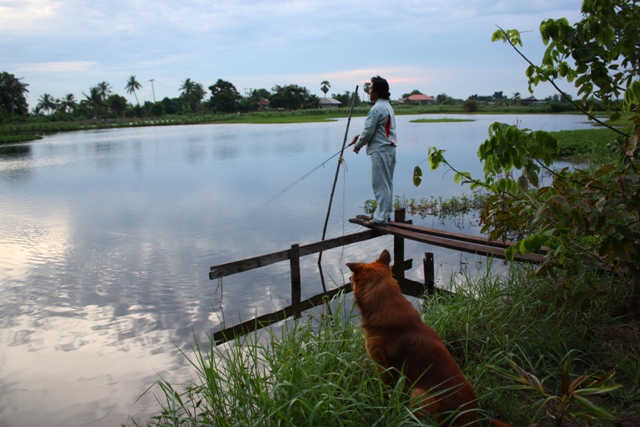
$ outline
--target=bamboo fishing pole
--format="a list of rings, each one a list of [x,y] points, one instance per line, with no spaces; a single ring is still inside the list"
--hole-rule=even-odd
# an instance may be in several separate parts
[[[325,240],[327,228],[331,210],[333,199],[338,178],[343,155],[346,145],[350,123],[358,90],[358,86],[357,84],[353,95],[343,142],[333,184],[329,202],[328,209],[324,225],[321,242]],[[323,290],[326,294],[326,287],[322,270],[321,263],[323,252],[319,252],[318,262]]]

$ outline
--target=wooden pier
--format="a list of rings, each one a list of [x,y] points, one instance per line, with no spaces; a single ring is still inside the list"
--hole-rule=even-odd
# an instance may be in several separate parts
[[[419,297],[426,292],[434,293],[434,261],[432,253],[426,251],[423,261],[425,282],[421,283],[405,278],[405,271],[413,267],[413,259],[405,260],[404,240],[409,239],[427,244],[479,255],[505,259],[504,250],[515,243],[510,242],[492,241],[482,237],[472,236],[413,225],[405,220],[405,210],[396,210],[394,220],[387,225],[376,225],[364,231],[302,246],[295,244],[285,250],[211,267],[209,277],[212,280],[288,260],[290,264],[292,301],[290,305],[276,312],[264,315],[214,333],[213,338],[216,344],[220,344],[292,316],[299,318],[302,312],[319,305],[325,300],[329,299],[341,291],[351,292],[351,283],[301,301],[301,286],[300,257],[305,256],[387,235],[394,235],[394,240],[392,272],[404,294]],[[539,263],[544,262],[544,252],[516,256],[515,260],[520,262]],[[364,221],[353,217],[350,222],[363,225]]]

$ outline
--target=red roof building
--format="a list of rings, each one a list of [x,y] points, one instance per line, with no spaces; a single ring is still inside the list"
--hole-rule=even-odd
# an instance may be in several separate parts
[[[424,102],[429,103],[435,102],[435,98],[427,95],[421,94],[415,94],[410,96],[406,98],[405,97],[405,101],[416,102],[420,104]]]

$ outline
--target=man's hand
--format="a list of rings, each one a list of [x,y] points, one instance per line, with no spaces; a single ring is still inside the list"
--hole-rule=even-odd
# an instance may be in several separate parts
[[[356,146],[355,145],[359,138],[359,134],[355,136],[354,137],[350,145],[354,145],[354,148],[353,150],[357,155],[358,153],[360,149]]]

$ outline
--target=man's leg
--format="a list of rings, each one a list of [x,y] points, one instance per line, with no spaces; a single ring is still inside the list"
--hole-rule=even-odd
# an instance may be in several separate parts
[[[395,164],[395,153],[387,150],[379,152],[377,151],[371,154],[372,175],[372,186],[377,205],[376,211],[374,212],[373,219],[375,223],[387,223],[393,209],[392,183],[393,171]]]

